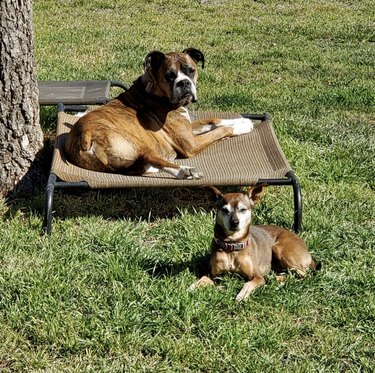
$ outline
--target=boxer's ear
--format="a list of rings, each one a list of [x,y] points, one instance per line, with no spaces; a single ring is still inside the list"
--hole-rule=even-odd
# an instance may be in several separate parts
[[[188,48],[182,51],[184,52],[181,53],[185,53],[189,55],[196,63],[201,62],[202,62],[202,68],[203,70],[205,61],[204,57],[204,54],[199,50],[192,48]]]
[[[163,62],[166,57],[165,54],[159,51],[152,51],[145,57],[144,64],[144,69],[147,70],[154,70],[160,67],[161,63]]]

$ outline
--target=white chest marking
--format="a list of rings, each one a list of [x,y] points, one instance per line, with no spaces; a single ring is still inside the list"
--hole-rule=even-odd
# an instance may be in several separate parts
[[[185,118],[191,123],[191,119],[188,111],[185,107],[182,107],[181,110],[181,115]]]

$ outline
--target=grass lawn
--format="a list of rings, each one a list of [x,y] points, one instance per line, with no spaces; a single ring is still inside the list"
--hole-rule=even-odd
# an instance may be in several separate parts
[[[43,185],[33,198],[0,202],[0,371],[63,372],[373,372],[375,360],[375,160],[375,8],[372,1],[297,0],[293,1],[199,0],[194,1],[66,0],[34,0],[35,49],[38,79],[115,79],[131,83],[140,75],[144,56],[153,49],[166,51],[195,47],[205,52],[206,68],[200,72],[198,109],[216,109],[258,113],[270,111],[281,145],[302,184],[304,213],[302,234],[314,256],[323,262],[322,271],[301,281],[292,275],[281,286],[270,273],[265,287],[256,291],[247,302],[236,304],[233,299],[244,281],[238,276],[223,277],[224,290],[209,288],[190,293],[186,292],[205,262],[212,234],[213,219],[209,193],[200,189],[131,189],[118,192],[61,193],[56,196],[53,233],[50,238],[42,235]],[[291,192],[273,186],[255,212],[255,221],[278,224],[290,228],[292,223]],[[46,138],[53,138],[56,109],[42,109],[41,116]]]

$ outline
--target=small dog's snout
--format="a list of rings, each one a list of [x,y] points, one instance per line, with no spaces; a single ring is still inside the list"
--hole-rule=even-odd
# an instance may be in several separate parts
[[[239,224],[240,222],[238,218],[232,218],[231,217],[230,222],[231,229],[235,229],[239,227]]]

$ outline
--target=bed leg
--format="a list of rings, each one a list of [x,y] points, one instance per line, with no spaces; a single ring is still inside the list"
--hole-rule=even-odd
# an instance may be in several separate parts
[[[45,195],[44,216],[44,232],[49,235],[51,234],[52,224],[52,215],[53,201],[53,197],[56,179],[57,179],[56,175],[54,173],[50,173],[47,184]]]
[[[298,235],[301,231],[302,227],[302,195],[301,188],[299,184],[298,180],[293,171],[291,171],[286,175],[291,179],[292,183],[293,192],[294,208],[294,222],[293,229]]]

